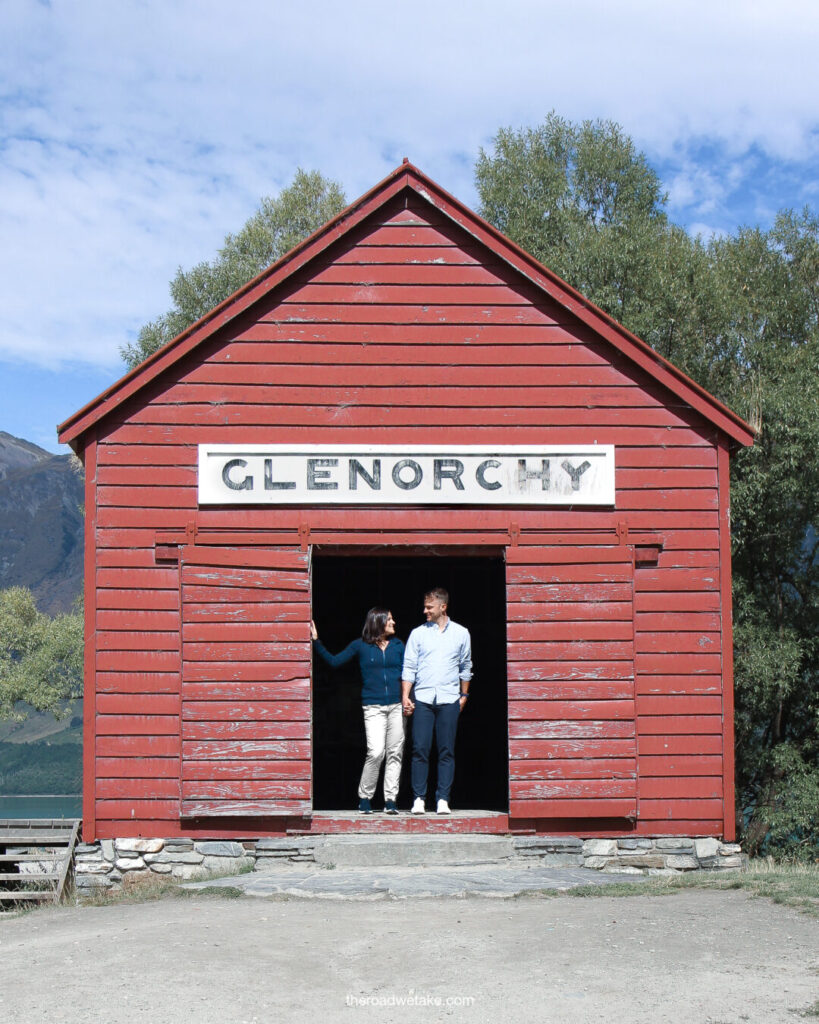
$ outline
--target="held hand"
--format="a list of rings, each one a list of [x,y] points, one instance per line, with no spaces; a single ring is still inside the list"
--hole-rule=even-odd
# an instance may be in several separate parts
[[[318,640],[318,633],[314,622],[311,618],[310,623],[310,631],[312,640]]]
[[[403,698],[402,702],[403,710],[404,715],[408,717],[412,715],[415,707],[414,703],[408,698]]]

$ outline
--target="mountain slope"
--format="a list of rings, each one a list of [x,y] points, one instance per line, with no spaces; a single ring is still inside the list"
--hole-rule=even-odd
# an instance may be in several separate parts
[[[81,509],[84,497],[82,476],[72,468],[70,456],[55,456],[31,443],[0,431],[0,590],[16,585],[30,587],[41,610],[50,614],[67,610],[82,590],[83,558],[83,518]]]
[[[32,443],[0,431],[0,480],[4,479],[10,471],[22,468],[29,468],[36,463],[46,461],[52,458],[52,454]]]

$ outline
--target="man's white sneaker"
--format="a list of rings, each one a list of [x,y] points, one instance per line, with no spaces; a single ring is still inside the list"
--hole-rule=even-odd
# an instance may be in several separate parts
[[[425,800],[421,797],[416,797],[412,806],[411,813],[417,815],[425,813]]]
[[[437,803],[437,814],[442,815],[449,815],[451,812],[449,805],[447,801],[440,798]]]

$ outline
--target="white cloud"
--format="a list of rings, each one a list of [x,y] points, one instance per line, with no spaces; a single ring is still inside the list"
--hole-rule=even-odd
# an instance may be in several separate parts
[[[0,20],[0,354],[53,366],[70,359],[114,367],[119,346],[168,305],[167,284],[176,269],[212,255],[227,230],[237,229],[263,195],[278,191],[301,165],[340,179],[352,200],[407,156],[459,197],[474,204],[473,159],[501,125],[537,124],[551,108],[572,119],[602,116],[618,120],[667,176],[673,215],[717,232],[744,202],[752,215],[784,204],[766,167],[789,167],[788,186],[803,203],[817,188],[812,162],[817,155],[816,72],[819,8],[790,0],[775,6],[753,0],[662,5],[636,0],[549,5],[535,0],[449,2],[419,0],[407,7],[373,2],[272,4],[264,0],[82,0],[36,4],[28,0],[3,0]]]

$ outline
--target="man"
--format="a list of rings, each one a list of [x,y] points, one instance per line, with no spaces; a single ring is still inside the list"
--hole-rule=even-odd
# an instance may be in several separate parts
[[[415,628],[410,634],[405,651],[402,676],[402,702],[405,715],[413,715],[413,753],[411,777],[414,799],[412,814],[424,814],[432,736],[435,731],[438,755],[437,810],[438,815],[450,813],[449,800],[454,774],[454,749],[459,715],[466,705],[472,672],[471,643],[468,630],[451,620],[447,613],[449,594],[439,586],[424,595],[425,624]],[[414,701],[409,695],[414,686]]]

